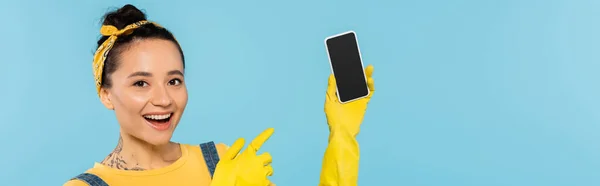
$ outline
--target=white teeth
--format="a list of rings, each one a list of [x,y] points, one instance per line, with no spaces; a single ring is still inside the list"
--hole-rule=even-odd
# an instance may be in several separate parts
[[[172,115],[170,114],[167,114],[163,115],[144,115],[145,118],[156,120],[160,120],[169,118]]]

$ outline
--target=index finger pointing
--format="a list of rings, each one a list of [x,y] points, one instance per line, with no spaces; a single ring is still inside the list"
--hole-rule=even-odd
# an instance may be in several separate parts
[[[261,147],[270,137],[274,132],[274,129],[272,128],[268,128],[255,138],[249,145],[249,149],[253,150],[253,152],[257,152]]]
[[[244,138],[238,138],[228,150],[225,156],[223,157],[227,160],[231,160],[234,159],[241,150],[243,147],[245,142]]]

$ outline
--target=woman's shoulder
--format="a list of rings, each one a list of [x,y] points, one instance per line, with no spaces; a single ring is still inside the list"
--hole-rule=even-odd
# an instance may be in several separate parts
[[[192,154],[198,155],[198,156],[202,155],[202,148],[199,146],[202,144],[181,144],[184,148],[188,149],[188,151]],[[229,148],[229,146],[223,143],[214,143],[214,147],[216,149],[219,156],[220,157],[221,157],[226,153]],[[212,147],[208,146],[208,148],[214,148]]]
[[[88,170],[81,174],[72,178],[62,185],[65,186],[88,186],[88,184],[86,182],[82,181],[82,178],[86,177],[92,179],[98,179],[101,177],[95,177],[90,175],[101,175],[102,173],[103,172],[96,170],[98,169],[94,167],[89,169]]]
[[[88,186],[88,184],[80,180],[70,180],[64,184],[62,185],[65,186]]]

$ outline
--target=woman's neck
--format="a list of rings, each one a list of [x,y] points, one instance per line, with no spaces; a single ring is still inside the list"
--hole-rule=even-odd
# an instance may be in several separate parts
[[[149,144],[132,136],[121,133],[118,143],[114,150],[102,161],[102,164],[116,169],[138,171],[154,169],[167,166],[171,164],[181,157],[181,150],[179,145],[171,142],[166,144],[157,146]]]

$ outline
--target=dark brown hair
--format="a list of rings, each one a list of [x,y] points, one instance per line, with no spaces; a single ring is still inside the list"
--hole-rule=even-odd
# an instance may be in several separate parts
[[[102,76],[102,87],[109,88],[111,87],[111,82],[110,75],[115,72],[119,65],[120,54],[126,50],[128,44],[135,40],[152,39],[162,39],[171,41],[177,45],[183,61],[183,65],[185,69],[185,62],[183,52],[179,44],[171,32],[165,28],[159,27],[153,24],[146,24],[134,30],[131,34],[119,36],[109,53],[105,61]],[[127,4],[117,10],[106,13],[103,19],[103,25],[110,25],[114,26],[118,29],[122,29],[128,25],[144,20],[146,20],[146,15],[140,10],[133,5]],[[108,39],[108,36],[103,36],[97,41],[98,47],[105,41]]]

